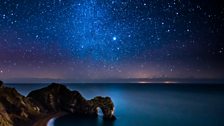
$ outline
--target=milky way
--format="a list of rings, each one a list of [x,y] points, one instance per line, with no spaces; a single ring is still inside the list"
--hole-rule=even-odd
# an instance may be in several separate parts
[[[106,0],[40,0],[36,1],[24,0],[0,0],[0,77],[4,79],[19,78],[44,78],[82,80],[95,79],[130,78],[216,78],[224,78],[224,35],[224,5],[222,2],[207,0],[201,0],[197,1],[191,0]]]

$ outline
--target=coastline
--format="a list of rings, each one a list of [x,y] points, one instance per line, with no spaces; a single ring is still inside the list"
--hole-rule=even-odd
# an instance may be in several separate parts
[[[57,118],[65,115],[68,113],[60,112],[58,113],[50,114],[50,115],[42,117],[35,122],[32,126],[47,126],[47,125],[50,119],[51,120],[53,118]]]
[[[72,91],[65,86],[61,84],[53,83],[45,87],[31,91],[28,95],[24,96],[17,91],[16,88],[4,86],[4,83],[0,81],[0,114],[1,126],[46,126],[49,121],[53,122],[55,118],[65,115],[68,113],[74,114],[76,113],[88,115],[97,115],[97,106],[104,112],[104,117],[110,120],[114,120],[115,118],[113,114],[114,106],[112,99],[108,97],[97,96],[90,100],[86,100],[79,92],[74,90]],[[12,110],[9,112],[6,110]]]

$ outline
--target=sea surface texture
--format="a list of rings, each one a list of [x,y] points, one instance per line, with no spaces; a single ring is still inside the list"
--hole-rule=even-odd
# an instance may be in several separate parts
[[[93,118],[87,118],[77,117],[70,115],[55,119],[52,119],[48,124],[48,126],[224,126],[224,85],[218,85],[208,84],[204,85],[200,84],[189,84],[191,85],[183,84],[168,85],[160,84],[66,84],[67,87],[72,90],[78,90],[86,99],[90,99],[96,96],[110,96],[114,102],[115,106],[115,114],[118,119],[114,122],[103,121],[102,116],[102,112],[98,111],[100,116],[97,119]],[[21,94],[26,95],[32,90],[41,88],[47,86],[47,84],[7,84],[11,87],[15,87]]]

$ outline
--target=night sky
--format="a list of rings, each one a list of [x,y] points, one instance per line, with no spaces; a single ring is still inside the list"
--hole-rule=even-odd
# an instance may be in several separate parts
[[[18,78],[46,78],[79,81],[79,80],[145,78],[224,78],[224,4],[218,0],[0,0],[0,78],[7,80]]]

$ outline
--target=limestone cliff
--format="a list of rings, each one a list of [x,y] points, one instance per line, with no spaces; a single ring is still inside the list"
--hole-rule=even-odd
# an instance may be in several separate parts
[[[41,114],[39,111],[38,106],[37,106],[30,101],[29,98],[27,98],[23,96],[16,91],[16,89],[12,88],[4,87],[3,83],[1,81],[0,84],[0,117],[1,115],[0,122],[1,126],[12,126],[10,125],[16,126],[20,126],[27,125],[33,122],[37,117],[41,115]]]
[[[88,116],[93,116],[97,117],[98,109],[99,108],[101,109],[104,115],[104,119],[115,120],[115,116],[113,114],[114,109],[114,105],[112,101],[109,97],[101,97],[99,96],[87,101],[78,91],[71,91],[63,85],[54,83],[44,88],[37,90],[33,91],[26,97],[23,96],[16,91],[16,89],[3,86],[5,85],[0,80],[0,126],[30,126],[34,122],[45,115],[46,115],[58,112],[66,112],[72,114]]]

